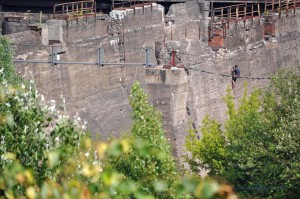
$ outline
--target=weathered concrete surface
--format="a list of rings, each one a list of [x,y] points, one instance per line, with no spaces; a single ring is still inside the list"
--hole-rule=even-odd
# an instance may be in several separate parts
[[[88,122],[88,127],[94,134],[98,134],[103,138],[120,135],[123,131],[128,131],[131,125],[131,121],[130,117],[131,109],[128,99],[130,88],[134,81],[137,80],[144,82],[145,69],[142,65],[136,66],[112,66],[98,67],[94,65],[55,65],[27,63],[28,64],[17,64],[18,71],[27,78],[34,78],[39,91],[49,100],[54,99],[57,105],[61,105],[64,97],[66,101],[66,110],[69,115],[76,115],[76,111],[84,119]],[[92,21],[95,19],[80,19],[78,27],[76,23],[63,24],[63,40],[66,44],[65,53],[60,54],[60,60],[66,61],[97,62],[97,47],[103,47],[105,51],[105,62],[120,63],[120,46],[118,41],[114,43],[114,37],[119,37],[118,32],[110,32],[108,27],[112,24],[107,20],[97,20],[93,27]],[[164,32],[163,11],[162,7],[154,4],[152,8],[149,6],[144,8],[144,13],[139,13],[135,16],[131,16],[129,11],[125,11],[126,15],[121,21],[124,26],[124,43],[127,62],[145,63],[145,52],[144,47],[150,47],[154,49],[154,41],[161,39]],[[7,36],[9,36],[15,45],[18,59],[35,60],[50,60],[50,48],[33,42],[35,49],[28,48],[30,51],[18,50],[26,40],[18,37],[18,34],[12,34]],[[42,39],[33,34],[27,37],[32,41]],[[130,23],[132,23],[131,19],[133,19],[136,25],[132,30]],[[153,51],[151,59],[152,63],[156,63]],[[129,21],[126,17],[130,17]]]
[[[21,32],[25,31],[29,29],[28,26],[30,24],[35,24],[40,22],[40,13],[24,13],[4,12],[0,12],[0,24],[1,22],[0,31],[4,34],[9,34]],[[48,14],[42,14],[41,17],[41,23],[46,23],[46,20],[48,20],[52,18],[52,15]],[[11,22],[9,23],[5,22],[5,18],[15,18],[18,17],[22,19],[18,22]]]
[[[155,42],[161,42],[162,63],[168,63],[170,58],[170,50],[175,46],[180,61],[188,71],[187,75],[184,70],[170,71],[156,69],[145,72],[145,68],[141,66],[110,66],[100,67],[84,65],[60,65],[52,66],[40,64],[17,64],[19,72],[28,78],[34,78],[40,91],[49,99],[55,99],[58,105],[62,103],[61,94],[66,100],[67,113],[72,116],[77,112],[83,119],[87,120],[89,129],[96,134],[100,134],[103,138],[117,135],[129,129],[131,124],[130,113],[131,109],[128,100],[129,91],[132,83],[138,79],[150,94],[152,103],[162,111],[167,134],[174,146],[174,150],[181,154],[188,126],[188,121],[194,121],[198,129],[206,113],[223,121],[226,117],[226,106],[222,99],[231,83],[230,71],[235,64],[239,65],[244,78],[238,79],[238,84],[234,92],[237,102],[242,95],[243,81],[248,83],[250,93],[256,87],[263,88],[268,86],[270,80],[256,79],[249,79],[249,77],[270,77],[282,67],[293,67],[299,64],[300,24],[300,15],[279,18],[275,18],[275,36],[266,40],[259,25],[264,25],[264,19],[250,22],[243,26],[239,24],[230,24],[227,48],[214,51],[207,45],[207,16],[197,2],[190,2],[186,4],[176,4],[171,6],[169,15],[173,15],[169,23],[165,23],[164,11],[160,5],[146,8],[144,14],[140,9],[134,16],[131,10],[117,11],[106,19],[96,20],[96,26],[93,25],[92,19],[79,21],[79,27],[76,22],[63,25],[64,39],[67,45],[65,54],[61,54],[61,60],[67,61],[97,61],[97,48],[101,46],[105,49],[105,62],[120,62],[125,54],[125,62],[143,62],[145,54],[143,48],[148,46],[155,50]],[[36,43],[41,46],[28,51],[17,48],[17,57],[25,59],[49,59],[49,48]],[[179,32],[180,29],[188,29],[187,34],[181,32],[170,39],[170,29]],[[14,43],[25,43],[25,39],[18,38],[16,34],[10,35]],[[28,37],[32,41],[40,39],[37,34]],[[150,60],[155,63],[154,51]]]
[[[266,88],[269,84],[269,80],[263,79],[259,79],[259,77],[270,77],[283,67],[294,67],[299,65],[299,56],[300,52],[299,45],[300,37],[299,26],[300,18],[298,14],[297,16],[279,18],[275,15],[275,37],[272,37],[267,40],[264,39],[263,31],[264,19],[259,19],[241,24],[231,24],[226,42],[228,48],[220,50],[216,52],[212,51],[203,40],[184,38],[174,41],[178,46],[177,52],[181,58],[181,61],[189,71],[188,99],[186,104],[188,120],[194,121],[197,128],[200,128],[202,119],[208,114],[222,121],[226,118],[226,107],[223,98],[225,96],[227,88],[231,88],[231,79],[230,74],[231,68],[235,65],[239,65],[241,69],[243,78],[238,79],[238,84],[236,88],[233,92],[238,103],[243,91],[243,84],[247,81],[249,93],[256,87],[261,88]],[[181,134],[184,139],[186,134],[187,124],[177,127],[175,134]],[[179,12],[185,5],[176,4],[173,9],[175,13]],[[188,20],[176,23],[175,19],[173,26],[178,27],[188,23]],[[183,152],[183,145],[179,144],[179,151]],[[200,18],[200,23],[207,24],[204,22]],[[162,50],[162,52],[167,52],[167,50]]]
[[[63,21],[61,20],[47,20],[47,24],[48,34],[44,35],[44,37],[48,37],[48,45],[52,42],[50,41],[57,43],[64,43],[63,38],[63,26],[62,28]]]
[[[164,129],[165,129],[167,133],[167,137],[172,144],[172,147],[174,156],[180,157],[183,154],[181,149],[185,139],[184,135],[178,131],[178,128],[181,128],[186,125],[187,121],[186,108],[187,99],[188,95],[188,77],[184,69],[171,70],[158,68],[153,69],[149,68],[150,69],[146,69],[145,81],[146,89],[150,94],[150,99],[154,105],[162,112]]]

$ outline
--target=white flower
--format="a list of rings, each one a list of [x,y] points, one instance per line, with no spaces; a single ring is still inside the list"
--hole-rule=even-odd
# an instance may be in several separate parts
[[[85,156],[88,157],[89,155],[88,151],[86,154],[85,152]]]
[[[56,100],[51,100],[51,102],[50,100],[51,104],[49,108],[52,112],[54,111],[56,106],[55,101]]]

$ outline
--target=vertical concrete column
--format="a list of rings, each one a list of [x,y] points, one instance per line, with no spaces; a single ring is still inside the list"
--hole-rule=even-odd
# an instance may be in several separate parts
[[[197,0],[199,5],[200,12],[202,16],[203,20],[202,23],[204,24],[200,24],[201,30],[201,39],[202,41],[206,41],[208,40],[207,36],[208,34],[208,30],[207,28],[209,25],[210,18],[209,15],[210,10],[211,2],[203,0]]]
[[[210,3],[209,1],[201,0],[197,0],[199,5],[200,11],[202,15],[203,18],[206,19],[208,18],[210,10]]]
[[[180,158],[182,154],[184,141],[186,136],[186,129],[187,117],[186,108],[188,93],[188,77],[185,70],[183,69],[172,70],[155,68],[147,68],[145,76],[146,91],[151,94],[150,99],[154,106],[160,111],[161,111],[164,123],[164,128],[166,132],[166,135],[172,145],[172,149],[173,155]]]

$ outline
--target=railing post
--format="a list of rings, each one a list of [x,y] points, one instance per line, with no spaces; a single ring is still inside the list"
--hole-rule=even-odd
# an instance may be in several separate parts
[[[56,6],[56,4],[53,8],[53,19],[55,19]]]
[[[252,19],[254,17],[254,13],[253,9],[254,9],[252,4],[251,9],[251,13]]]
[[[211,2],[211,21],[214,22],[214,14],[213,3],[215,2]]]
[[[274,0],[272,0],[272,10],[273,12],[275,8],[274,5],[275,7],[274,3],[275,4]]]
[[[74,15],[74,2],[72,2],[72,15]]]
[[[267,0],[265,0],[265,6],[264,11],[268,10],[267,9]]]
[[[244,9],[244,20],[246,21],[247,10],[247,6],[245,6]]]
[[[237,6],[236,9],[236,20],[238,20],[239,14],[239,6]]]
[[[176,55],[176,51],[172,50],[171,55],[171,62],[170,63],[171,67],[176,67],[176,62],[175,61]]]
[[[231,7],[229,7],[227,11],[227,13],[228,17],[227,15],[228,21],[228,25],[230,23],[231,19]]]
[[[294,15],[296,15],[296,0],[292,0],[294,1]]]
[[[150,67],[151,65],[150,61],[151,57],[151,49],[147,47],[145,50],[146,52],[146,67]]]
[[[97,19],[97,5],[95,0],[94,5],[94,10],[95,22]]]
[[[99,49],[98,47],[98,64],[99,68],[101,66],[103,66],[104,62],[104,49],[100,47]]]
[[[55,65],[57,60],[56,59],[57,55],[57,51],[56,46],[52,46],[51,49],[51,65],[54,66]]]
[[[259,3],[258,6],[258,15],[261,16],[260,5]]]
[[[39,26],[41,26],[42,20],[42,11],[40,11],[39,22]]]
[[[79,6],[80,5],[76,4],[76,8],[77,18],[78,20],[79,10]]]
[[[223,7],[221,10],[221,21],[223,21]]]

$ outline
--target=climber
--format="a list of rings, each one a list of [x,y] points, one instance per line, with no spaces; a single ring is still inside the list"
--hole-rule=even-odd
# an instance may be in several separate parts
[[[240,76],[240,70],[238,66],[236,65],[232,68],[231,72],[232,78],[232,88],[235,88],[236,84],[237,77],[238,79]]]

